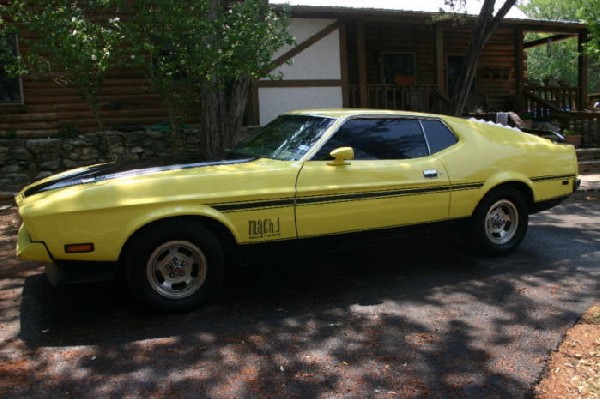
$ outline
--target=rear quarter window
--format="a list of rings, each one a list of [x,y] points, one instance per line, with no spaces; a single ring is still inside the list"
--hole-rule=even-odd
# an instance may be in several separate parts
[[[421,120],[429,146],[431,154],[439,152],[457,143],[459,141],[449,128],[439,120]]]

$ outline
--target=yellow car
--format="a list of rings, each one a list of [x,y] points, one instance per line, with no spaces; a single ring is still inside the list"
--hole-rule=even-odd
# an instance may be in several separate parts
[[[574,148],[505,127],[441,115],[375,110],[343,110],[300,110],[282,115],[228,153],[228,159],[217,162],[172,163],[157,161],[100,164],[60,173],[26,187],[16,198],[22,220],[17,249],[18,257],[48,263],[47,273],[52,284],[102,278],[121,270],[134,296],[146,305],[163,310],[183,310],[199,305],[222,281],[225,271],[245,253],[267,243],[296,244],[342,237],[347,241],[405,232],[409,228],[447,224],[463,229],[468,245],[487,255],[504,255],[518,247],[526,234],[529,214],[553,207],[576,190],[578,170]]]

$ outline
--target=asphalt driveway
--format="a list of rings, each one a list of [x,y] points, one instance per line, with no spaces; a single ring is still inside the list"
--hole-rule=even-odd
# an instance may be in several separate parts
[[[543,372],[550,354],[584,310],[600,298],[600,201],[579,199],[533,217],[527,237],[519,251],[505,258],[478,258],[462,250],[456,236],[444,235],[390,242],[339,254],[277,262],[242,271],[215,300],[195,312],[177,315],[153,315],[142,312],[115,282],[56,290],[48,287],[40,267],[0,256],[4,265],[15,264],[0,279],[0,397],[159,397],[188,398],[527,398]]]

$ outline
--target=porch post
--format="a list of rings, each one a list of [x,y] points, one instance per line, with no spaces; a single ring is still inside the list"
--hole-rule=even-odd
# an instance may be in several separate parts
[[[524,57],[523,34],[523,30],[518,28],[515,32],[514,42],[515,54],[515,108],[513,111],[518,113],[523,111],[523,100],[524,72],[523,63]]]
[[[578,110],[582,110],[587,107],[588,95],[588,57],[585,53],[584,45],[588,40],[587,32],[581,32],[578,36],[578,79],[579,93],[577,106]]]
[[[364,21],[357,21],[357,44],[358,66],[359,83],[360,103],[361,108],[368,108],[368,101],[367,80],[366,59],[365,38]]]
[[[440,23],[435,25],[435,36],[434,40],[435,52],[435,70],[436,82],[437,90],[441,93],[445,95],[447,94],[446,89],[446,81],[444,78],[443,68],[444,64],[444,53],[443,32],[443,28]]]

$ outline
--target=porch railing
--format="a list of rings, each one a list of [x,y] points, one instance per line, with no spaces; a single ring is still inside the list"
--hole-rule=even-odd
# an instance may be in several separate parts
[[[581,146],[584,148],[600,148],[600,112],[566,112],[562,113],[559,113],[553,116],[560,122],[561,127],[563,130],[568,129],[570,133],[582,135],[582,141]]]
[[[534,91],[529,88],[523,92],[526,102],[527,110],[533,120],[541,120],[558,121],[563,132],[567,130],[573,134],[580,134],[582,137],[582,147],[587,148],[600,148],[600,112],[575,111],[570,105],[574,106],[578,93],[578,88],[544,88],[541,90]]]
[[[554,88],[542,86],[525,86],[525,92],[528,111],[535,117],[543,117],[548,115],[550,110],[557,112],[562,111],[569,112],[577,109],[577,99],[579,98],[580,90],[578,87],[560,87]]]
[[[422,112],[433,112],[436,99],[434,84],[404,86],[387,84],[369,84],[366,88],[366,99],[365,104],[361,103],[360,92],[360,86],[356,85],[348,85],[347,90],[348,106],[351,108],[362,108],[360,107],[387,109],[402,110],[408,110]]]

